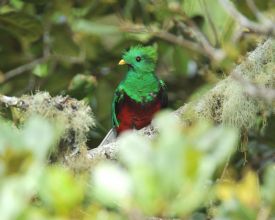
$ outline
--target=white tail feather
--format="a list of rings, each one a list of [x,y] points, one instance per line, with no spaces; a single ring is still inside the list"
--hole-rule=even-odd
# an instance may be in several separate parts
[[[99,145],[98,147],[108,144],[112,142],[116,139],[117,135],[117,133],[115,129],[116,128],[114,128],[110,129],[110,130]]]

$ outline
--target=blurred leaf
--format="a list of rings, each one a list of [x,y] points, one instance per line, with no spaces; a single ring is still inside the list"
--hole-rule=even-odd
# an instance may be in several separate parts
[[[41,24],[35,17],[19,12],[9,12],[11,13],[1,14],[0,17],[0,27],[7,30],[15,35],[20,39],[22,39],[28,42],[31,42],[37,40],[42,34],[42,28]]]
[[[1,218],[6,219],[16,219],[28,206],[31,199],[35,194],[39,184],[39,180],[44,171],[46,155],[50,146],[53,142],[56,131],[45,119],[35,117],[28,120],[24,128],[17,129],[12,125],[8,123],[1,123],[0,126],[0,172],[1,177],[0,180],[0,202]]]
[[[19,39],[14,35],[5,29],[1,27],[0,28],[0,55],[1,65],[0,69],[4,72],[4,70],[13,68],[14,67],[20,64],[24,59],[23,48]]]
[[[12,0],[10,1],[13,6],[17,9],[21,9],[23,6],[23,2],[20,0]]]
[[[220,200],[227,201],[237,199],[242,203],[248,207],[255,208],[259,207],[260,203],[260,191],[258,182],[258,178],[255,173],[254,173],[250,171],[245,176],[239,183],[229,182],[222,183],[218,186],[217,190],[218,190],[217,194]]]
[[[203,17],[205,22],[204,23],[202,27],[203,32],[206,34],[210,41],[214,46],[216,42],[217,43],[215,39],[215,35],[217,34],[218,39],[221,43],[225,39],[232,35],[232,25],[234,25],[233,20],[224,9],[219,2],[219,0],[199,0],[195,1],[189,0],[187,0],[182,2],[182,7],[186,14],[191,17],[197,16],[201,16]],[[211,23],[209,19],[212,21],[215,29],[213,32],[213,28]]]
[[[153,38],[152,34],[148,33],[129,33],[127,34],[129,38],[142,42],[146,43],[147,42],[151,39]]]
[[[173,55],[174,67],[175,65],[176,72],[182,75],[186,75],[187,73],[187,71],[189,59],[188,53],[183,49],[178,47],[175,47]]]
[[[42,202],[44,202],[47,208],[55,213],[62,214],[67,214],[71,212],[73,208],[80,204],[80,203],[84,197],[84,187],[83,182],[79,179],[75,179],[73,175],[67,170],[61,167],[49,167],[44,174],[41,180],[41,184],[39,194],[41,197]]]
[[[69,86],[69,93],[74,97],[76,97],[82,99],[87,96],[90,96],[94,90],[97,84],[96,78],[94,76],[90,75],[80,74],[78,74],[74,76],[74,77],[71,81],[70,85]]]
[[[47,76],[48,74],[48,64],[40,64],[36,65],[36,66],[33,71],[33,74],[39,77],[43,78]]]
[[[264,183],[262,187],[262,193],[263,197],[267,204],[271,207],[272,211],[272,213],[275,213],[275,176],[275,167],[274,162],[272,166],[271,164],[266,170],[264,176]]]
[[[20,137],[20,133],[19,132],[16,128],[12,128],[12,125],[3,119],[1,117],[0,119],[1,124],[0,129],[0,153],[3,153],[4,149],[8,146],[13,147],[18,147],[18,141]]]
[[[239,11],[250,19],[255,20],[256,20],[255,15],[250,9],[246,1],[240,1],[235,0],[231,1],[233,2]],[[273,4],[274,7],[274,0],[272,3],[272,0],[264,0],[266,1],[258,0],[252,0],[258,9],[262,10],[263,11],[267,10],[269,7],[269,6]]]
[[[98,35],[107,35],[118,34],[119,32],[119,28],[113,25],[104,24],[94,21],[96,22],[85,20],[79,20],[75,22],[73,27],[74,29],[74,31],[81,32],[89,34]]]
[[[131,194],[131,201],[125,205],[121,202],[117,203],[127,209],[129,203],[137,204],[140,209],[145,213],[149,215],[165,215],[174,214],[182,216],[186,216],[196,209],[207,197],[211,184],[211,178],[215,171],[221,163],[226,161],[227,157],[234,151],[237,138],[237,133],[233,130],[222,127],[216,128],[205,122],[198,123],[190,128],[183,128],[178,119],[167,112],[163,112],[154,120],[154,126],[158,128],[160,133],[153,141],[132,132],[128,132],[120,136],[119,140],[120,152],[120,159],[129,171],[127,178],[127,181],[133,182],[133,194]],[[119,193],[119,190],[106,180],[107,176],[113,176],[118,172],[111,169],[103,176],[101,182],[97,184],[101,188],[96,188],[96,193],[105,193],[104,195],[100,194],[104,199],[109,194],[114,195],[114,192],[108,191],[112,188]],[[116,204],[117,199],[109,196],[108,204]],[[111,179],[119,179],[119,177],[114,177]],[[124,180],[119,183],[114,185],[122,184]],[[224,147],[224,139],[227,144]],[[128,187],[122,187],[125,191]]]
[[[75,41],[73,39],[73,34],[67,26],[62,25],[58,25],[53,27],[52,28],[52,35],[51,44],[53,52],[62,56],[75,56],[75,57],[79,56],[79,48]]]
[[[44,4],[48,2],[47,0],[21,0],[24,2],[34,4],[41,5],[39,4]]]
[[[118,205],[120,206],[124,206],[128,204],[132,190],[132,183],[130,178],[127,173],[121,168],[114,164],[107,163],[100,165],[94,170],[92,182],[93,184],[93,192],[95,197],[104,204],[110,206]]]
[[[0,170],[2,171],[0,176],[4,175],[9,176],[15,175],[19,173],[24,173],[28,169],[30,164],[31,164],[32,156],[31,152],[28,152],[21,149],[7,148],[1,153],[1,157],[0,162],[3,166],[4,163],[5,169]]]
[[[58,135],[57,131],[49,122],[44,119],[40,117],[33,117],[29,120],[28,120],[23,131],[23,139],[25,146],[32,150],[35,154],[40,160],[44,158],[49,150],[49,148],[53,145],[56,140],[56,136]]]

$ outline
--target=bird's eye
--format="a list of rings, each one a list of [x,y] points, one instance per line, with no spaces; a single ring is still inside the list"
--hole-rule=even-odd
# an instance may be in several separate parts
[[[141,57],[139,56],[137,56],[136,59],[137,62],[140,62],[141,61]]]

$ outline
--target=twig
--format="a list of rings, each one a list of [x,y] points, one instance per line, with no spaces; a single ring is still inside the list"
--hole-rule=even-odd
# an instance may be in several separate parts
[[[78,56],[80,57],[65,56],[59,55],[52,55],[50,54],[46,56],[39,58],[38,58],[34,60],[29,63],[22,65],[16,68],[5,73],[5,77],[3,81],[1,82],[0,83],[1,84],[5,83],[7,81],[11,80],[11,79],[24,73],[31,70],[36,66],[43,63],[47,62],[47,61],[55,59],[56,60],[68,62],[74,64],[83,63],[85,60],[85,55],[86,54],[82,53]]]
[[[225,56],[225,54],[223,50],[214,48],[209,42],[207,38],[204,35],[193,22],[190,22],[189,24],[191,27],[191,31],[192,29],[193,33],[196,37],[198,41],[202,47],[203,48],[199,48],[205,53],[215,60],[222,60]],[[178,22],[180,28],[184,29],[186,27],[180,22]]]
[[[51,57],[49,56],[45,56],[47,57],[42,57],[34,60],[29,63],[23,65],[16,68],[5,73],[5,79],[2,83],[6,81],[10,80],[10,79],[22,74],[23,73],[27,71],[32,70],[35,66],[45,62]]]
[[[226,161],[225,165],[224,165],[222,173],[219,179],[217,180],[219,181],[223,181],[225,177],[227,169],[228,169],[230,160],[230,156],[229,156]]]
[[[181,36],[177,36],[169,32],[162,30],[153,30],[152,28],[141,25],[127,24],[123,23],[125,24],[121,27],[123,31],[127,32],[138,33],[147,33],[153,36],[161,39],[171,43],[176,44],[182,47],[189,49],[198,53],[205,56],[209,56],[211,58],[215,60],[221,60],[223,59],[225,54],[222,50],[219,50],[214,48],[210,45],[202,34],[201,33],[198,37],[200,41],[201,45],[192,41],[185,39]]]
[[[201,47],[197,44],[193,42],[177,36],[168,32],[159,30],[154,30],[153,28],[144,26],[145,25],[138,25],[130,23],[125,23],[125,21],[121,28],[123,31],[133,33],[146,33],[164,40],[170,42],[170,43],[174,43],[181,46],[186,48],[197,52],[202,54]]]
[[[250,9],[254,14],[258,21],[262,22],[266,23],[264,22],[269,22],[267,18],[261,13],[255,4],[256,3],[252,0],[246,0],[246,3]]]
[[[46,23],[44,27],[43,40],[43,56],[46,57],[50,55],[50,31],[51,25],[48,23]]]
[[[186,33],[186,27],[194,35],[192,36],[197,42],[190,40],[185,39],[181,36],[175,35],[165,30],[159,29],[155,27],[154,28],[148,27],[144,25],[137,25],[132,23],[122,22],[121,29],[127,32],[140,33],[146,33],[150,35],[180,46],[191,50],[197,53],[202,55],[207,56],[213,60],[220,61],[224,59],[226,55],[224,51],[220,49],[213,47],[209,41],[206,37],[200,30],[197,26],[186,14],[179,6],[174,8],[170,8],[171,12],[175,13],[181,17],[184,23],[183,23],[177,19],[175,21],[179,26],[184,33]],[[218,36],[214,24],[209,15],[207,8],[205,6],[206,14],[207,12],[210,24],[215,36],[216,42],[218,42]]]
[[[242,26],[248,29],[253,32],[260,34],[265,35],[275,36],[275,26],[273,22],[268,20],[269,21],[265,20],[265,22],[257,23],[250,20],[245,16],[239,12],[236,8],[233,3],[228,0],[219,0],[221,4],[225,9],[227,11],[228,11],[231,16]]]
[[[152,32],[152,33],[154,36],[166,41],[176,44],[180,46],[197,52],[201,54],[204,54],[200,45],[199,47],[199,44],[197,44],[191,41],[185,39],[181,37],[179,37],[175,35],[165,31],[158,31],[156,32]]]
[[[182,30],[185,32],[186,28],[190,29],[193,34],[198,42],[203,48],[205,53],[213,59],[218,60],[222,60],[225,56],[225,52],[220,49],[214,48],[206,37],[200,30],[193,20],[189,18],[183,10],[179,7],[173,9],[173,12],[178,14],[184,19],[184,23],[186,23],[186,27],[181,21],[176,21],[179,25]],[[203,1],[206,13],[206,15],[210,23],[210,25],[214,33],[216,44],[219,42],[218,39],[218,35],[213,22],[208,11],[207,6],[204,0]]]
[[[83,52],[77,57],[66,56],[62,55],[52,54],[50,52],[50,39],[49,34],[50,28],[50,24],[46,24],[43,35],[43,56],[32,61],[26,64],[20,66],[7,72],[4,74],[5,78],[4,79],[0,84],[2,84],[7,81],[28,71],[32,70],[36,66],[43,63],[47,62],[47,61],[52,59],[69,62],[72,63],[83,63],[85,60],[85,52]]]

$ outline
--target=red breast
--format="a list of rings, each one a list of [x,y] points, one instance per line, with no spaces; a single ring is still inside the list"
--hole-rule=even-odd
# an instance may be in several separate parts
[[[126,95],[123,102],[118,106],[118,109],[117,118],[120,123],[119,127],[116,128],[118,134],[126,130],[135,128],[136,129],[140,129],[150,124],[153,117],[155,113],[161,109],[161,101],[157,95],[156,99],[151,102],[142,103],[138,103],[136,102]]]

